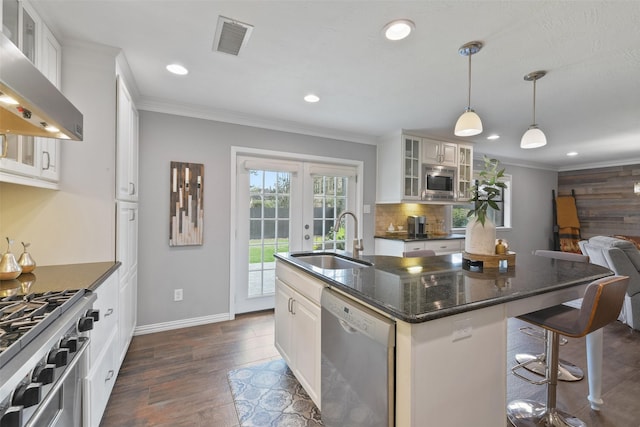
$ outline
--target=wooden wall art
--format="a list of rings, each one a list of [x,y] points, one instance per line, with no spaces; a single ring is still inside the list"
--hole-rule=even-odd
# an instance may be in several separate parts
[[[171,162],[170,213],[169,246],[203,245],[203,199],[204,165],[193,163]]]

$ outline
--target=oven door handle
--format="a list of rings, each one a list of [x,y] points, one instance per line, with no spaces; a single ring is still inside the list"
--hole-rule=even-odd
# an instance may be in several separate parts
[[[71,363],[67,367],[54,386],[49,392],[43,401],[39,404],[37,409],[24,427],[31,427],[37,422],[53,399],[57,394],[58,390],[62,387],[66,379],[76,367],[77,363],[81,360],[84,353],[88,347],[91,339],[87,337],[79,337],[81,338],[85,338],[83,345],[76,353]]]

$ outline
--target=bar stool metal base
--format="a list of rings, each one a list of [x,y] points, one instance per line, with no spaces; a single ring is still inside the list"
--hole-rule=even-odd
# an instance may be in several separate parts
[[[510,402],[507,406],[507,416],[512,425],[516,427],[586,427],[586,424],[581,420],[565,412],[558,409],[554,409],[547,411],[547,407],[543,403],[530,400],[523,399]]]
[[[546,364],[546,359],[544,354],[536,355],[525,353],[518,353],[515,357],[519,364],[526,364],[522,367],[538,375],[545,376]],[[584,377],[584,373],[581,368],[566,360],[560,359],[559,361],[558,380],[569,382],[578,381],[582,380]]]

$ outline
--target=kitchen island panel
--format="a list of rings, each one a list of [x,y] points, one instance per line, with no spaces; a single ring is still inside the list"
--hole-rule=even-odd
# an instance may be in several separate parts
[[[397,322],[396,339],[396,427],[424,427],[478,425],[505,426],[506,384],[506,337],[507,319],[504,306],[498,305],[421,323]]]

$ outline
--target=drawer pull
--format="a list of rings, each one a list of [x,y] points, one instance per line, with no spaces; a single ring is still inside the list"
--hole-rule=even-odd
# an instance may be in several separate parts
[[[109,370],[108,373],[107,378],[106,376],[105,382],[109,381],[113,378],[114,374],[114,370]]]
[[[113,314],[114,310],[113,308],[109,308],[105,314],[105,317],[107,317]]]

